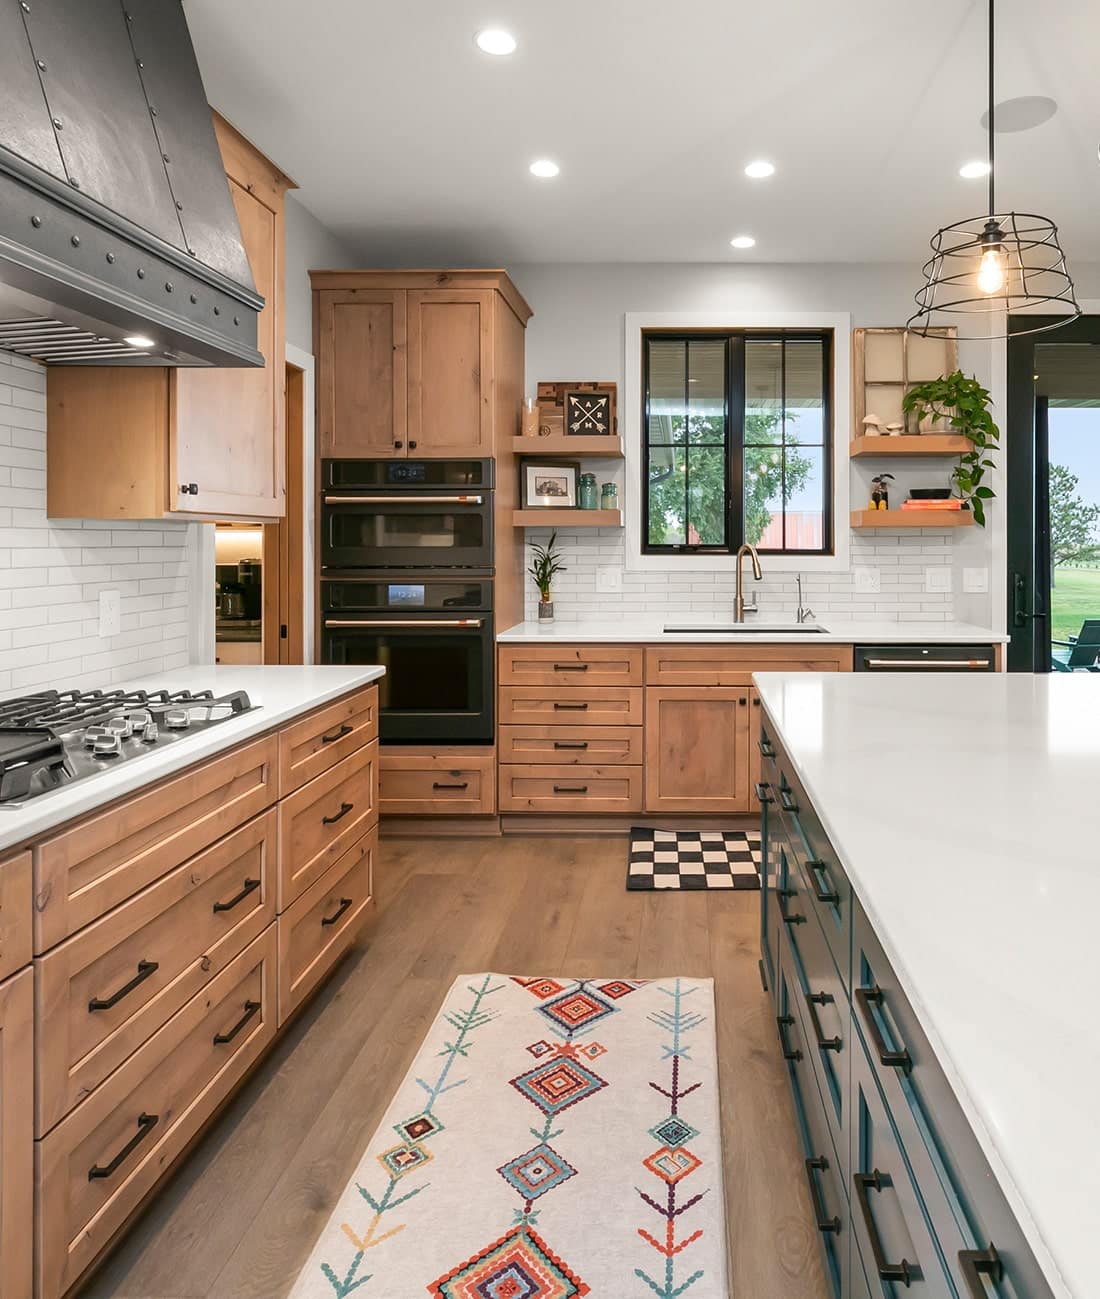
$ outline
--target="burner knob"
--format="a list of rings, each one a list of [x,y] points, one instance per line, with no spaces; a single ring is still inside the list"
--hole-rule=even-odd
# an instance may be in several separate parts
[[[107,733],[95,738],[92,754],[97,758],[105,758],[119,756],[121,752],[121,740],[118,734]]]
[[[90,726],[84,729],[83,738],[83,743],[85,747],[94,748],[99,739],[110,734],[104,726]]]
[[[130,738],[133,734],[133,726],[130,720],[124,716],[119,716],[108,719],[106,724],[106,728],[108,732],[122,739]]]
[[[141,738],[146,743],[155,743],[159,737],[159,731],[155,722],[151,719],[143,726]]]
[[[169,708],[164,715],[164,722],[167,727],[171,729],[185,729],[189,727],[190,723],[190,716],[188,710],[181,708]]]
[[[152,723],[152,716],[150,712],[146,710],[138,710],[128,714],[128,718],[135,733]]]

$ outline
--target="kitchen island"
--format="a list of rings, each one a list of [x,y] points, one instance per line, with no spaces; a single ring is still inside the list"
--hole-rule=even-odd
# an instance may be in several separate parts
[[[780,1043],[790,1075],[827,1268],[838,1296],[893,1295],[920,1281],[916,1294],[1082,1299],[1098,1293],[1094,1242],[1100,1190],[1100,1118],[1095,1099],[1100,1063],[1100,1021],[1088,1008],[1100,971],[1093,928],[1100,903],[1100,692],[1090,676],[860,676],[762,673],[755,678],[761,701],[762,799],[768,843],[762,926],[763,973],[775,1000]]]

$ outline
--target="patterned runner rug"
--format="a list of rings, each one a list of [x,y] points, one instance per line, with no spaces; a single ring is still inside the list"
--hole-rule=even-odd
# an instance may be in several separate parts
[[[759,890],[762,855],[760,831],[669,831],[633,826],[631,833],[627,883],[627,890],[673,889],[678,890],[729,889]]]
[[[480,974],[458,978],[296,1284],[290,1299],[371,1299],[569,1299],[590,1294],[594,1299],[724,1299],[728,1295],[712,981],[701,979],[656,980],[525,978]]]

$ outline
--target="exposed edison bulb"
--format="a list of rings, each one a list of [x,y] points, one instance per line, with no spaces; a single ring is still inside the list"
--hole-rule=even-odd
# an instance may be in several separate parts
[[[1003,249],[999,246],[990,246],[982,253],[977,279],[978,288],[984,293],[990,295],[998,293],[1004,287],[1005,277],[1005,261]]]

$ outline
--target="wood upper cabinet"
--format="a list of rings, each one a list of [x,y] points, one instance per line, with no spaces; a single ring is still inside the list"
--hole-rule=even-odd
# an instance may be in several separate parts
[[[285,513],[284,194],[294,183],[215,113],[215,128],[255,285],[266,301],[258,320],[257,346],[265,361],[263,368],[52,367],[47,376],[48,421],[47,512],[51,517],[126,518],[278,518]]]
[[[408,454],[433,457],[475,456],[485,457],[493,455],[493,409],[492,326],[493,294],[487,290],[417,290],[408,293]]]
[[[646,720],[645,811],[652,812],[736,813],[750,811],[750,687],[651,687],[646,690]]]
[[[316,294],[316,329],[318,340],[317,411],[320,453],[324,457],[359,458],[391,457],[404,454],[407,432],[406,294],[404,290],[354,288],[347,290],[327,290]]]

